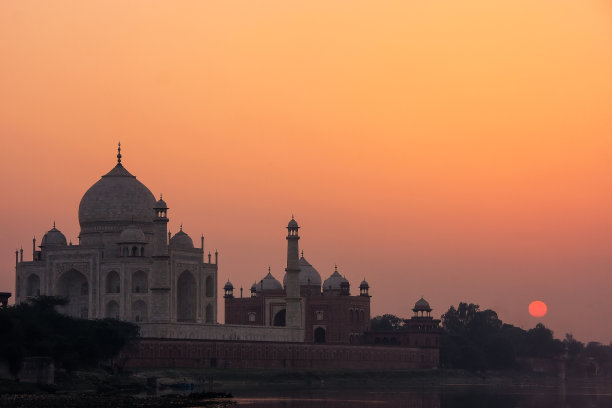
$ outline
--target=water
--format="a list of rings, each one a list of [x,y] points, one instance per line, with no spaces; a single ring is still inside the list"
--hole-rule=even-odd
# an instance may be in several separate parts
[[[451,386],[397,390],[319,390],[276,392],[272,395],[259,392],[235,393],[235,399],[240,407],[253,408],[381,408],[395,407],[416,408],[483,408],[487,407],[500,408],[612,408],[612,386],[581,385],[577,386],[558,385],[552,386]]]

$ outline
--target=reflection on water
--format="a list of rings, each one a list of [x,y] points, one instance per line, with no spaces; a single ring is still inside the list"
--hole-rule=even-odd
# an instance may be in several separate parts
[[[612,407],[612,387],[595,387],[583,386],[569,387],[561,386],[508,387],[496,386],[451,386],[416,389],[379,391],[355,390],[315,390],[278,393],[274,396],[242,395],[238,394],[235,399],[240,406],[251,408],[379,408],[395,407],[416,408],[536,408],[604,408]]]

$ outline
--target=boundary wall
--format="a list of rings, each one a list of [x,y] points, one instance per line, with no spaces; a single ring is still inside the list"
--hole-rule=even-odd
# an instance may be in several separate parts
[[[418,348],[353,345],[339,345],[296,343],[237,341],[189,340],[143,338],[129,350],[122,352],[120,359],[125,362],[125,367],[150,368],[248,368],[269,369],[273,368],[298,369],[431,369],[439,366],[439,348]]]

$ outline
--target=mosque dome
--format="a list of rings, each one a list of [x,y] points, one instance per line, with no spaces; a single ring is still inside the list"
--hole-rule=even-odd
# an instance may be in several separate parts
[[[323,286],[323,291],[330,290],[340,290],[343,283],[349,284],[348,280],[341,275],[338,271],[336,265],[334,273],[328,278],[324,281]]]
[[[414,311],[430,311],[432,310],[428,302],[422,297],[415,303],[413,310]]]
[[[193,249],[194,245],[192,240],[189,235],[184,232],[181,227],[180,231],[173,236],[170,240],[170,247],[180,249]]]
[[[139,228],[134,225],[130,225],[122,231],[119,237],[119,243],[146,243],[145,233]]]
[[[124,223],[128,224],[137,223],[152,223],[155,216],[154,209],[156,202],[155,198],[149,189],[126,170],[119,161],[114,168],[88,189],[82,198],[79,207],[79,222],[82,228],[93,224]]]
[[[369,289],[369,285],[367,281],[365,279],[361,282],[360,287],[360,289]]]
[[[229,278],[227,282],[224,286],[224,290],[233,290],[233,286],[231,282],[230,283]]]
[[[320,286],[322,281],[319,272],[302,256],[299,260],[300,273],[299,274],[299,285],[304,286],[313,285]],[[286,281],[287,277],[285,273],[283,280],[283,285],[286,286]]]
[[[40,247],[62,246],[66,246],[67,242],[66,238],[62,232],[56,229],[55,224],[51,230],[50,230],[43,236]]]
[[[269,291],[282,291],[283,287],[279,281],[271,275],[271,272],[268,273],[260,282],[256,284],[256,289],[257,293]]]

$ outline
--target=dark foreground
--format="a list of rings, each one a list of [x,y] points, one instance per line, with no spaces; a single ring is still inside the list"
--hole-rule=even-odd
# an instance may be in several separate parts
[[[604,380],[580,379],[561,380],[554,376],[520,372],[503,372],[473,373],[461,371],[327,371],[241,370],[148,370],[132,372],[128,375],[113,375],[100,371],[72,373],[58,373],[56,386],[39,386],[9,381],[0,381],[0,407],[59,407],[63,408],[80,407],[106,408],[141,407],[210,407],[245,406],[251,408],[379,408],[404,407],[433,408],[473,408],[486,407],[507,408],[572,408],[579,407],[602,408],[612,407],[612,382]]]
[[[230,400],[222,400],[213,398],[209,395],[196,395],[192,394],[187,396],[172,394],[156,397],[138,397],[118,395],[94,394],[84,394],[12,394],[0,396],[0,407],[27,408],[41,407],[58,408],[75,408],[79,407],[102,408],[124,408],[132,407],[136,408],[179,407],[224,407],[236,404]]]

